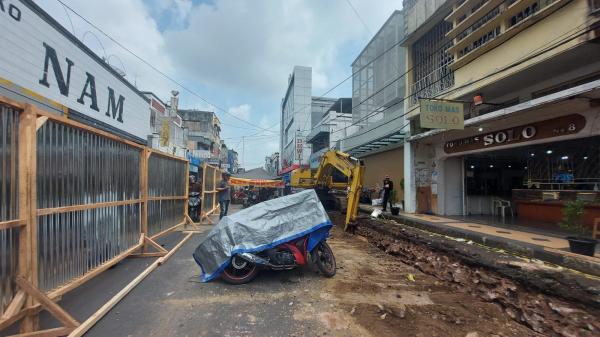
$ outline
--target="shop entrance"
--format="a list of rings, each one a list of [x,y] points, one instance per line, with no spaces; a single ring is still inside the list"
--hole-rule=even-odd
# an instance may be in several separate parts
[[[566,202],[576,200],[584,200],[586,204],[584,222],[591,226],[595,217],[600,217],[600,137],[591,137],[582,139],[533,145],[464,156],[465,178],[465,212],[468,217],[494,223],[515,224],[546,229],[559,230],[558,224],[562,218],[562,211]]]

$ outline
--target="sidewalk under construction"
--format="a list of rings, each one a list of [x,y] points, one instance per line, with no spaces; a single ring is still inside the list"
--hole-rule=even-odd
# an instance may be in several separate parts
[[[515,226],[500,226],[488,224],[482,222],[468,221],[433,215],[400,213],[397,217],[388,213],[384,213],[383,217],[411,226],[439,234],[448,235],[463,241],[481,244],[510,252],[518,255],[537,259],[600,277],[600,258],[598,253],[593,257],[570,253],[568,241],[554,233],[547,232]],[[370,213],[376,208],[361,204],[360,208],[363,212]]]

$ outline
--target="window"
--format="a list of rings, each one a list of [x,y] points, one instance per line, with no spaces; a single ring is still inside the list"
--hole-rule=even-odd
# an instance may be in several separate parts
[[[591,13],[600,14],[600,0],[590,0],[590,7]]]
[[[437,94],[454,85],[454,74],[449,66],[454,62],[454,56],[448,53],[447,49],[452,45],[452,41],[445,36],[448,31],[452,28],[452,24],[444,21],[442,21],[435,26],[426,34],[413,44],[412,49],[414,69],[414,82],[411,86],[411,95],[410,104],[413,105],[417,103],[419,97],[433,97]]]

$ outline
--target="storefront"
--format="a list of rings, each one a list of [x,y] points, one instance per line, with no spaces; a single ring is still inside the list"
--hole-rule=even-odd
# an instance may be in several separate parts
[[[418,213],[430,213],[449,216],[457,216],[493,222],[497,221],[541,228],[556,229],[563,216],[563,209],[566,202],[574,200],[586,201],[584,224],[591,226],[595,218],[600,218],[600,117],[600,108],[592,96],[598,93],[593,91],[587,96],[567,99],[533,107],[528,103],[497,111],[465,122],[465,129],[448,131],[436,130],[410,140],[414,157],[412,164],[413,186],[416,201],[415,208]]]

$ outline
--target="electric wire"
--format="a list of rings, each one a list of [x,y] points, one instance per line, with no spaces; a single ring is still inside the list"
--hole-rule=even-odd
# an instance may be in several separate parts
[[[589,28],[576,32],[567,38],[567,40],[560,43],[556,45],[548,47],[540,51],[533,55],[528,56],[507,67],[497,70],[497,71],[486,76],[452,89],[442,93],[445,95],[469,86],[473,84],[488,78],[511,68],[519,65],[531,59],[571,41],[581,35],[592,30]],[[382,124],[373,128],[361,133],[351,135],[342,139],[343,140],[352,139],[379,128],[387,124]],[[388,123],[403,117],[407,115],[411,111],[408,111],[388,121]],[[409,95],[404,97],[401,101],[397,102],[389,106],[391,107],[398,104],[403,102],[413,95]],[[390,134],[400,131],[410,124],[409,122],[401,127],[395,130],[390,132]]]
[[[245,120],[231,113],[227,110],[217,105],[185,86],[181,83],[165,73],[140,56],[138,55],[101,29],[89,20],[84,17],[72,8],[63,2],[63,0],[55,0],[58,2],[81,19],[94,28],[114,43],[149,67],[168,80],[180,87],[187,92],[203,101],[209,105],[238,120],[249,125],[253,126],[258,129],[266,130],[266,129],[258,125]]]

